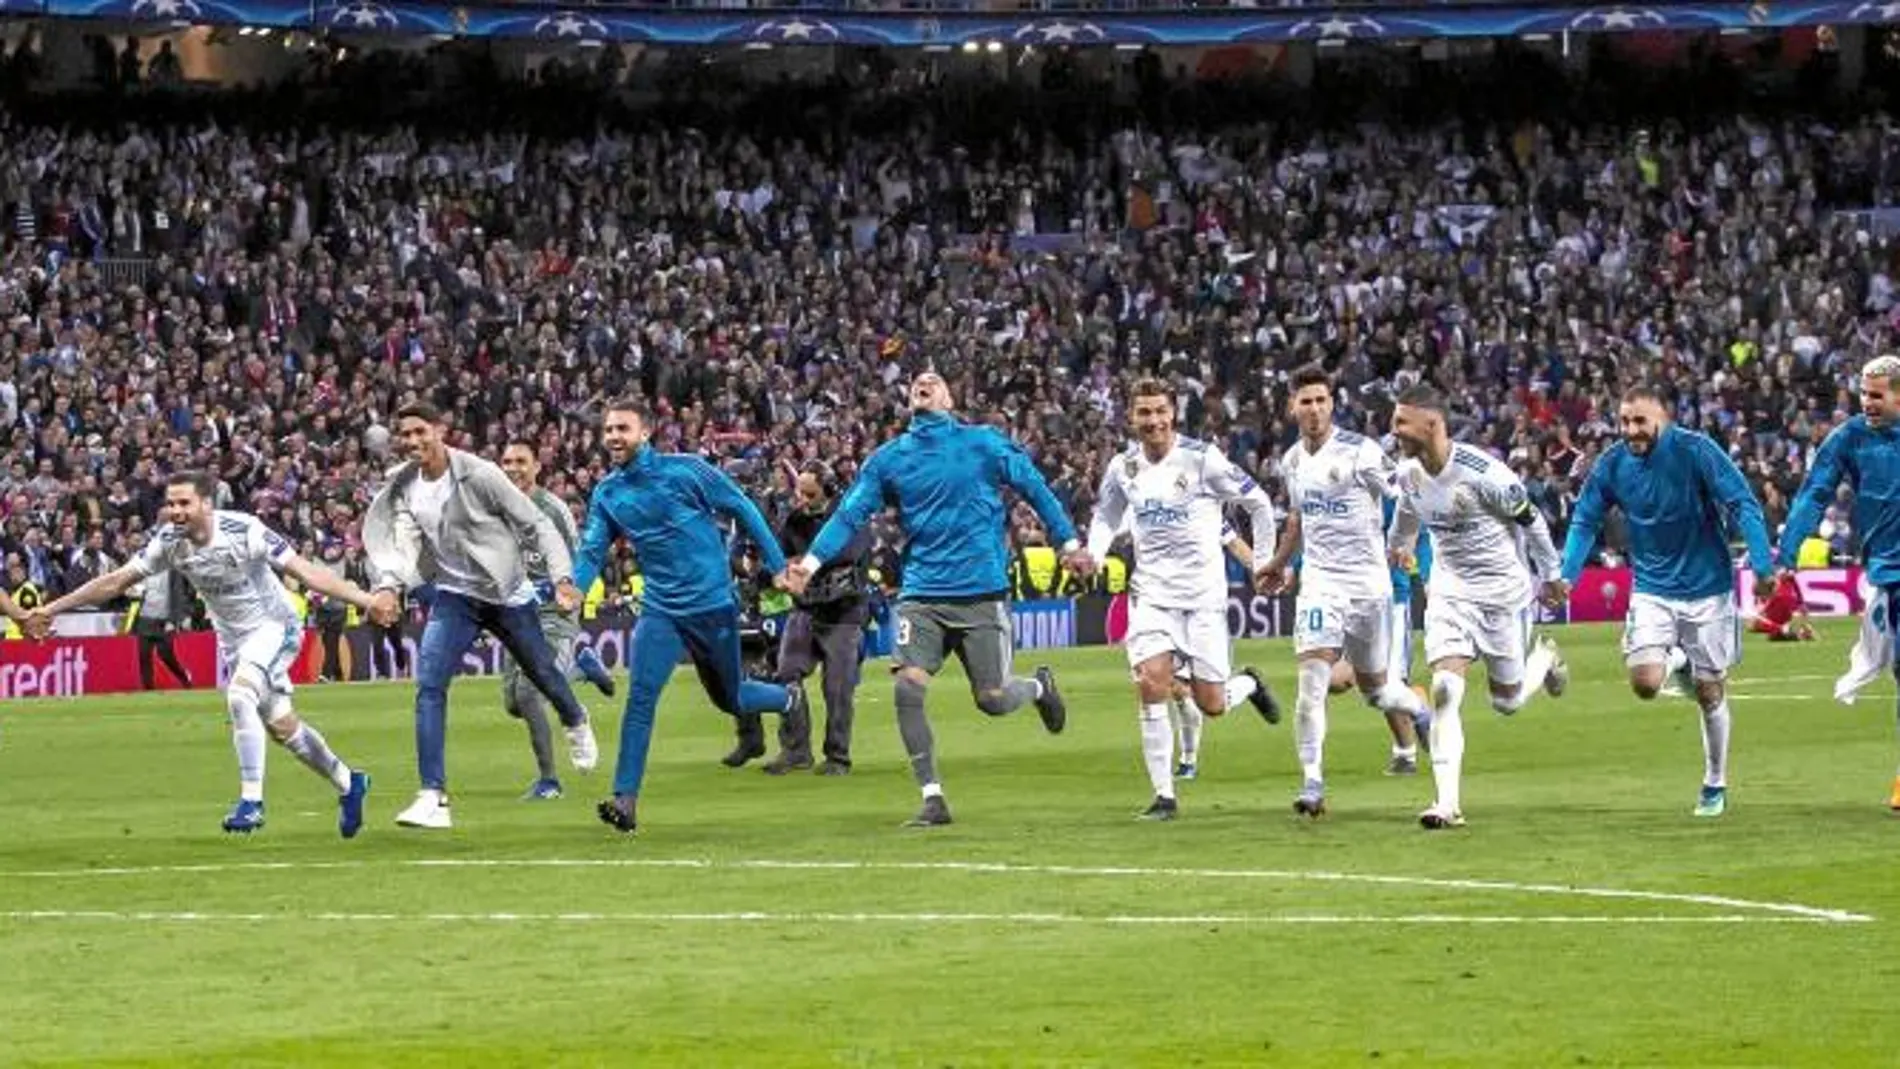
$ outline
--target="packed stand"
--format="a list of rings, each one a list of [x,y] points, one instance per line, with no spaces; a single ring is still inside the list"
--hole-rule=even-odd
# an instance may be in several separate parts
[[[1070,510],[1084,517],[1104,464],[1125,442],[1117,388],[1137,373],[1158,372],[1178,387],[1184,431],[1214,440],[1273,486],[1273,458],[1293,438],[1280,383],[1292,368],[1319,359],[1339,373],[1346,420],[1377,430],[1397,388],[1432,379],[1456,397],[1460,434],[1509,457],[1559,528],[1590,461],[1614,432],[1615,395],[1637,380],[1670,385],[1682,421],[1727,441],[1778,524],[1815,444],[1850,409],[1849,372],[1890,343],[1896,318],[1891,246],[1831,212],[1871,204],[1887,178],[1879,126],[1791,114],[1700,123],[1604,121],[1544,71],[1511,73],[1537,93],[1503,97],[1494,79],[1431,83],[1406,95],[1459,121],[1315,112],[1275,125],[1233,94],[1150,86],[1143,116],[1114,111],[1090,85],[1054,84],[1033,102],[1007,86],[980,94],[882,79],[678,104],[622,121],[579,68],[519,89],[506,116],[471,116],[483,132],[373,121],[326,96],[117,100],[25,105],[8,114],[0,154],[10,225],[0,257],[0,475],[8,588],[61,592],[137,550],[155,518],[165,472],[195,466],[220,473],[222,504],[255,512],[318,558],[356,565],[359,515],[387,464],[387,413],[424,394],[457,413],[460,444],[492,456],[514,437],[537,443],[550,488],[579,507],[604,465],[594,421],[605,398],[637,390],[658,405],[661,448],[705,452],[742,479],[776,518],[799,468],[822,464],[840,481],[906,418],[901,383],[926,364],[945,372],[967,413],[1005,427],[1033,453]],[[1474,101],[1542,98],[1537,114],[1499,115]],[[1341,110],[1365,88],[1332,85],[1327,106]],[[1845,552],[1852,538],[1842,509],[1829,530]]]

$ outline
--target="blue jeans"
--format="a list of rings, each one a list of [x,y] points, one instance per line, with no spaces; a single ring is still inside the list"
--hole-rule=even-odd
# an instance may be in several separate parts
[[[418,660],[415,717],[418,770],[423,789],[446,789],[445,754],[448,687],[461,661],[482,630],[496,636],[536,689],[554,706],[563,725],[573,727],[585,721],[586,713],[570,687],[540,626],[538,605],[533,602],[518,606],[497,605],[450,591],[436,591],[423,632]]]
[[[708,696],[721,711],[734,715],[785,711],[789,698],[785,686],[745,677],[743,672],[739,614],[736,607],[729,606],[701,613],[673,617],[650,611],[641,615],[632,633],[629,692],[623,716],[614,786],[615,795],[637,795],[642,787],[659,697],[683,655],[689,654]]]

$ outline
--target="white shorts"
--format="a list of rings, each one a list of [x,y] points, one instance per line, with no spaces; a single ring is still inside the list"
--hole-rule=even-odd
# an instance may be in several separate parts
[[[1505,686],[1515,685],[1523,679],[1523,665],[1529,646],[1531,625],[1534,617],[1532,606],[1509,607],[1436,596],[1428,601],[1425,614],[1425,654],[1427,663],[1433,665],[1450,658],[1484,661],[1492,683]]]
[[[1391,635],[1391,598],[1351,599],[1302,596],[1296,599],[1294,622],[1294,646],[1296,655],[1325,650],[1342,651],[1346,659],[1358,672],[1384,672],[1390,657]]]
[[[1721,680],[1740,659],[1740,619],[1729,593],[1689,600],[1677,600],[1644,593],[1632,593],[1621,647],[1628,663],[1638,663],[1638,655],[1645,650],[1665,651],[1679,645],[1684,651],[1695,678],[1702,681]]]
[[[1408,683],[1411,677],[1412,637],[1410,604],[1394,602],[1390,609],[1389,654],[1386,667],[1386,677],[1388,681]]]
[[[303,633],[301,626],[272,624],[246,632],[218,633],[220,687],[225,686],[241,665],[251,665],[261,672],[273,693],[289,695],[293,690],[289,672],[302,649]]]
[[[1894,660],[1894,644],[1888,599],[1885,591],[1870,587],[1863,590],[1865,602],[1857,641],[1850,653],[1849,671],[1836,682],[1834,692],[1837,701],[1853,705],[1859,691],[1886,674]]]
[[[1172,654],[1194,680],[1209,683],[1225,683],[1231,673],[1231,638],[1225,609],[1179,609],[1155,607],[1131,598],[1125,647],[1131,668],[1160,655]]]

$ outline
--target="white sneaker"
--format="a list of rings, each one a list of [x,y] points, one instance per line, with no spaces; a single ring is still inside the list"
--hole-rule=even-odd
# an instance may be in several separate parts
[[[1552,698],[1561,697],[1568,685],[1570,678],[1568,666],[1556,642],[1547,636],[1541,636],[1538,641],[1539,646],[1548,651],[1551,662],[1544,681],[1544,690]]]
[[[396,817],[396,824],[406,827],[443,830],[452,828],[451,810],[446,794],[432,789],[420,790],[414,802]]]
[[[1439,830],[1465,827],[1465,819],[1460,811],[1452,810],[1435,804],[1423,811],[1419,817],[1420,825],[1427,830]]]
[[[598,746],[589,720],[578,725],[564,730],[570,747],[570,762],[576,770],[584,773],[592,771],[597,766],[599,758]]]

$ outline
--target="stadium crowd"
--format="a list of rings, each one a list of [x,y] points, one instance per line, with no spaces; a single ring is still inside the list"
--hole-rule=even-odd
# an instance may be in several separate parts
[[[595,421],[605,398],[638,391],[658,407],[662,448],[704,452],[741,478],[775,519],[786,511],[796,471],[820,465],[839,482],[907,416],[901,384],[927,364],[945,372],[966,414],[1005,426],[1031,451],[1072,513],[1084,518],[1105,462],[1125,441],[1118,385],[1154,372],[1174,385],[1185,432],[1213,440],[1274,487],[1272,460],[1291,438],[1283,380],[1314,359],[1338,373],[1346,420],[1379,429],[1397,388],[1434,379],[1458,401],[1461,434],[1508,457],[1559,530],[1581,477],[1613,431],[1616,394],[1637,381],[1665,385],[1681,420],[1726,442],[1779,524],[1814,446],[1851,407],[1848,372],[1889,345],[1899,319],[1891,243],[1854,210],[1877,202],[1890,176],[1882,124],[1779,111],[1704,119],[1646,113],[1539,67],[1503,64],[1408,86],[1398,104],[1376,84],[1332,83],[1265,122],[1259,99],[1228,88],[1144,85],[1135,107],[1115,107],[1090,85],[1052,83],[1038,96],[870,76],[816,86],[775,85],[621,118],[582,70],[516,87],[506,107],[426,122],[378,122],[360,114],[365,65],[330,100],[159,94],[77,104],[18,94],[0,124],[0,190],[9,223],[0,246],[0,537],[9,588],[62,592],[137,550],[155,519],[164,471],[197,466],[219,474],[221,503],[255,512],[318,559],[354,561],[360,514],[388,463],[388,413],[424,395],[454,411],[458,444],[494,456],[512,438],[536,444],[550,488],[578,508],[604,468]],[[1827,532],[1844,553],[1853,536],[1840,509]]]

